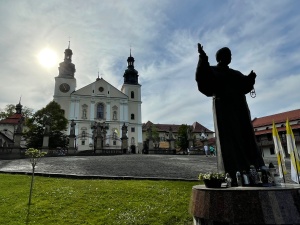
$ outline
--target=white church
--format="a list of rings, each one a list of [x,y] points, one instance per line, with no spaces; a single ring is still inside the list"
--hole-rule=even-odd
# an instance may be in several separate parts
[[[121,149],[121,144],[122,127],[124,124],[127,126],[128,150],[133,153],[142,153],[142,139],[141,86],[138,82],[138,71],[134,69],[134,58],[130,55],[127,60],[128,64],[123,76],[124,80],[121,91],[103,79],[98,77],[95,82],[91,83],[84,87],[76,89],[75,66],[72,62],[72,57],[73,53],[69,46],[64,53],[64,61],[59,64],[59,74],[55,78],[54,101],[58,103],[64,111],[65,116],[69,122],[69,126],[67,134],[70,134],[70,124],[72,120],[76,123],[75,128],[75,145],[78,151],[93,150],[94,146],[93,133],[93,124],[98,123],[105,124],[106,130],[106,135],[103,141],[103,148],[108,149]]]

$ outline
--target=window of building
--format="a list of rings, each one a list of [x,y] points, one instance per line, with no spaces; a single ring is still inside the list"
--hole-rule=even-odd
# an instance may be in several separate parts
[[[134,96],[134,91],[131,91],[131,97],[133,100]]]
[[[81,143],[81,145],[85,145],[85,140],[82,140]]]
[[[99,103],[97,106],[97,118],[100,119],[104,119],[104,104],[103,103]]]
[[[134,120],[135,119],[135,115],[133,114],[131,114],[131,120]]]
[[[116,145],[116,141],[113,141],[113,145]]]
[[[133,127],[131,127],[131,132],[135,132],[135,128]]]

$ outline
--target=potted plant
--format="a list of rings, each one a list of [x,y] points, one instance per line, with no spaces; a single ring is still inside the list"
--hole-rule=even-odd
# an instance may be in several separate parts
[[[224,173],[210,172],[208,173],[200,173],[198,177],[199,180],[204,182],[205,186],[208,188],[220,188],[223,181],[224,183],[225,181],[225,175]]]

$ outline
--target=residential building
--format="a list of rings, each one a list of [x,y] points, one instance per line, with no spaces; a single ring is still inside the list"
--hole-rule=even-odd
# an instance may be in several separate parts
[[[289,111],[258,118],[252,119],[253,126],[258,145],[260,149],[262,154],[264,157],[275,156],[274,141],[273,143],[272,129],[273,121],[277,128],[282,145],[285,151],[287,158],[288,156],[287,152],[286,131],[286,120],[289,119],[290,124],[294,134],[297,148],[300,150],[300,108],[295,110]]]

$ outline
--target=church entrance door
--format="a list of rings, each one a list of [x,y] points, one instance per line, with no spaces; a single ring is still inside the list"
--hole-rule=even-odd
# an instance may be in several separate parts
[[[135,145],[131,145],[131,152],[132,154],[136,154],[136,146]]]

